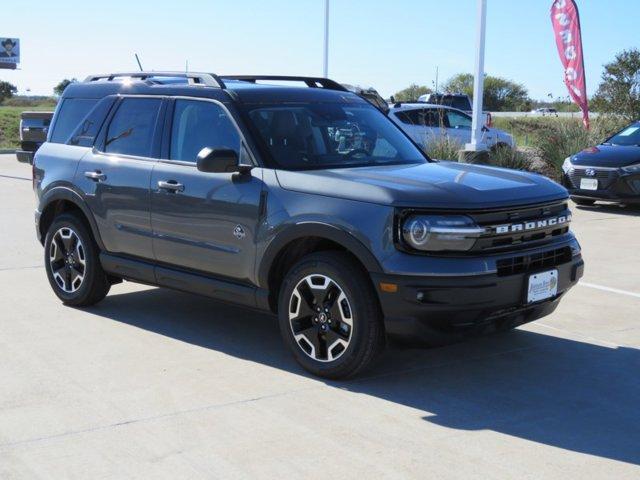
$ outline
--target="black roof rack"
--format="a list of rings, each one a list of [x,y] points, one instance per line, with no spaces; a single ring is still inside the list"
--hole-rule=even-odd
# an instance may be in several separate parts
[[[330,90],[344,91],[348,91],[347,89],[337,82],[328,78],[316,77],[292,76],[262,75],[225,75],[218,77],[224,80],[238,80],[253,83],[257,83],[257,81],[281,81],[300,82],[305,84],[311,88],[322,88]]]
[[[131,78],[138,79],[142,81],[163,77],[170,77],[185,78],[188,84],[193,85],[205,86],[221,88],[225,88],[225,84],[217,75],[210,73],[186,72],[164,71],[140,71],[136,72],[122,72],[94,75],[89,76],[83,81],[88,82],[93,82],[103,80],[112,81],[123,78]]]

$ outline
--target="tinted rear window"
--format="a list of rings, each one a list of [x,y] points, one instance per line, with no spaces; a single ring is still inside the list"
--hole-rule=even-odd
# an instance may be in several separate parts
[[[161,103],[161,99],[139,98],[127,98],[122,101],[111,121],[107,131],[105,146],[105,152],[144,157],[150,157],[153,143],[153,137],[157,118]]]
[[[25,119],[21,119],[21,124],[23,128],[39,128],[48,127],[51,121],[50,119],[36,118],[27,118]]]
[[[66,98],[63,102],[57,115],[56,120],[50,141],[54,143],[66,143],[79,124],[92,109],[98,100],[96,99]]]

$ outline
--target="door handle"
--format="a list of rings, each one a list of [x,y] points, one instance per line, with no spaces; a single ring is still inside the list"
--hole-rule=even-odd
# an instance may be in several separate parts
[[[157,185],[160,190],[165,190],[173,192],[180,192],[184,191],[184,185],[173,180],[165,181],[160,180],[162,181],[158,181]]]
[[[84,173],[85,177],[95,181],[98,182],[106,180],[106,175],[104,174],[99,170],[94,170],[96,171],[87,171]]]

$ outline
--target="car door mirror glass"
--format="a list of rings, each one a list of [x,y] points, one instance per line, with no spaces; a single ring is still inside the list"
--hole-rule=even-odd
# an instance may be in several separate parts
[[[234,150],[225,148],[218,148],[206,147],[201,150],[197,156],[197,168],[199,171],[213,173],[230,173],[239,172],[241,168],[238,155]]]

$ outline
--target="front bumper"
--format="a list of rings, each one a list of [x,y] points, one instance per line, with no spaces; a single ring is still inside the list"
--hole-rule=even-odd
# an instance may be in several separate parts
[[[580,182],[581,178],[595,178],[584,175],[585,168],[573,169],[563,175],[563,184],[569,191],[572,198],[594,200],[599,200],[622,203],[640,203],[640,173],[627,173],[621,170],[614,169],[602,170],[594,168],[598,182],[598,190],[584,190],[580,188]]]
[[[542,268],[515,274],[490,274],[466,276],[420,276],[372,274],[372,278],[379,292],[379,297],[385,320],[385,328],[389,336],[409,340],[437,342],[438,336],[478,332],[493,328],[512,327],[538,319],[551,313],[557,306],[560,299],[583,276],[584,264],[581,255],[577,254],[564,263],[548,268]],[[552,269],[558,269],[558,293],[555,297],[533,304],[527,304],[528,279],[531,274]],[[397,292],[392,293],[380,291],[380,282],[398,285]]]

